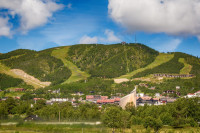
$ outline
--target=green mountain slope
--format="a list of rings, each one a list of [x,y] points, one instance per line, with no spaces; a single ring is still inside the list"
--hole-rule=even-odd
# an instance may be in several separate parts
[[[152,69],[162,64],[167,62],[173,58],[174,56],[174,54],[168,54],[160,53],[152,63],[143,68],[141,68],[126,74],[127,75],[123,75],[117,78],[119,79],[123,78],[127,78],[129,79],[133,76],[140,72],[150,69]]]
[[[5,76],[11,77],[15,79],[19,79],[23,80],[24,84],[31,85],[28,87],[31,88],[33,87],[29,87],[32,86],[37,89],[38,88],[43,88],[47,86],[50,86],[48,85],[52,83],[50,82],[42,82],[37,79],[34,77],[30,75],[29,75],[23,71],[19,69],[11,69],[0,63],[0,74],[7,75]],[[13,80],[10,79],[12,78],[5,78],[7,79],[6,83],[9,83],[9,81],[11,85],[13,81]],[[17,85],[15,86],[11,86],[14,87],[20,87]],[[8,86],[10,86],[9,84]]]
[[[178,52],[165,54],[164,53],[160,53],[142,44],[135,44],[123,45],[119,44],[111,45],[96,45],[92,44],[90,45],[82,44],[80,45],[76,45],[49,49],[41,51],[23,50],[24,49],[17,50],[4,54],[0,54],[0,70],[2,83],[6,80],[6,85],[2,85],[4,89],[11,87],[18,87],[24,84],[32,85],[36,88],[39,88],[49,86],[45,89],[56,89],[60,88],[66,92],[82,91],[88,94],[92,91],[96,94],[103,92],[106,94],[130,92],[135,85],[141,82],[147,82],[159,88],[159,90],[155,90],[153,93],[162,91],[170,88],[174,88],[178,85],[183,86],[182,93],[184,94],[198,90],[200,83],[200,59],[190,55]],[[156,73],[181,74],[194,74],[195,77],[188,79],[164,79],[157,84],[159,82],[153,82],[153,76],[147,76]],[[26,73],[38,79],[34,81],[25,78],[15,73],[23,70]],[[123,78],[134,79],[134,81],[130,80],[130,82],[118,84],[116,85],[112,79],[121,79]],[[152,93],[150,90],[143,88],[142,92]],[[136,79],[145,79],[146,76],[150,80],[136,81]],[[49,81],[51,85],[41,86]],[[188,90],[188,88],[194,88],[194,90]],[[87,82],[83,81],[87,78]],[[11,82],[14,84],[9,85]],[[99,83],[103,81],[103,84]]]
[[[23,80],[15,78],[12,77],[5,74],[1,74],[0,72],[0,89],[3,90],[6,88],[14,87],[18,86],[23,83]]]
[[[91,76],[95,77],[99,77],[112,78],[120,76],[127,73],[138,69],[144,67],[153,62],[158,54],[158,52],[144,45],[138,44],[120,45],[122,44],[110,45],[86,45],[83,44],[79,45],[70,46],[67,58],[69,60],[75,64],[84,71],[88,72]]]
[[[179,58],[179,62],[183,63],[184,65],[184,67],[180,70],[180,74],[189,74],[190,73],[192,69],[192,65],[188,64],[185,60],[184,58]]]
[[[70,77],[66,80],[63,83],[63,84],[68,83],[74,82],[87,79],[90,75],[85,72],[82,71],[78,69],[76,65],[75,65],[71,62],[66,59],[67,55],[68,55],[68,51],[69,47],[63,47],[55,49],[52,53],[52,56],[57,57],[55,58],[61,59],[64,64],[72,73]]]
[[[176,52],[175,54],[174,52],[174,57],[170,60],[169,61],[158,66],[151,69],[146,69],[146,70],[139,73],[138,73],[131,78],[143,77],[146,76],[150,74],[161,73],[175,74],[179,74],[182,69],[182,72],[185,68],[183,67],[185,66],[183,62],[180,61],[181,58],[181,60],[186,59],[192,57],[192,56],[182,53]],[[186,67],[188,67],[187,65]]]
[[[62,61],[52,56],[51,55],[51,54],[54,49],[47,49],[49,50],[39,51],[41,52],[22,50],[17,50],[6,54],[0,55],[1,63],[12,69],[20,69],[40,80],[43,81],[49,81],[53,83],[51,84],[57,84],[62,82],[69,78],[71,74],[71,71],[67,68],[64,65]]]

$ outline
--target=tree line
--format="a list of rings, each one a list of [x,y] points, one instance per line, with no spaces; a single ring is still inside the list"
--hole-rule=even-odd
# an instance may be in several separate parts
[[[33,114],[37,115],[44,120],[51,121],[59,120],[63,121],[78,121],[82,120],[86,121],[101,120],[105,126],[113,129],[113,131],[118,128],[124,129],[129,128],[133,125],[143,125],[146,129],[151,128],[157,132],[164,125],[168,125],[177,128],[183,127],[187,125],[194,127],[198,126],[198,122],[200,121],[200,98],[189,98],[191,99],[183,98],[179,99],[173,103],[165,105],[155,106],[150,106],[146,105],[135,108],[132,103],[128,103],[125,110],[118,106],[114,105],[103,105],[101,109],[95,104],[91,104],[87,103],[85,104],[81,104],[77,107],[73,107],[71,103],[68,102],[60,103],[61,104],[55,103],[52,105],[46,105],[45,100],[38,100],[36,104],[32,101],[14,100],[13,98],[9,98],[5,101],[0,101],[0,118],[3,119],[9,118],[10,114],[11,115],[15,116],[11,118],[20,118],[21,115],[25,115],[27,116]],[[31,102],[33,105],[32,107],[30,106]]]

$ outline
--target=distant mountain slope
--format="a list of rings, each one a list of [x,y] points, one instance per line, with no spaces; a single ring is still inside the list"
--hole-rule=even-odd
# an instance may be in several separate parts
[[[129,79],[133,76],[140,72],[144,71],[148,69],[152,69],[162,64],[167,62],[173,58],[174,56],[174,54],[168,54],[160,53],[152,63],[143,68],[138,69],[132,72],[126,74],[119,77],[117,78],[119,79],[124,78],[128,78]]]
[[[57,84],[62,82],[69,78],[71,74],[71,71],[67,68],[64,65],[62,61],[52,56],[51,55],[51,54],[54,49],[50,49],[42,51],[39,52],[27,50],[18,50],[10,52],[6,54],[0,55],[1,62],[12,69],[20,69],[40,80],[43,81],[49,81],[53,83],[51,84]]]
[[[19,86],[22,82],[23,84],[23,80],[15,78],[14,78],[11,76],[4,74],[0,73],[0,89],[3,90],[7,88]]]
[[[68,51],[69,47],[59,47],[61,48],[56,48],[56,49],[52,51],[52,56],[57,57],[55,58],[61,59],[64,64],[67,68],[69,68],[72,73],[71,75],[67,80],[63,82],[63,84],[68,83],[74,82],[87,79],[90,75],[85,72],[82,71],[78,69],[76,65],[75,65],[71,62],[66,59],[67,55],[68,55]]]
[[[50,82],[42,82],[30,75],[29,75],[23,71],[18,69],[10,69],[4,65],[0,63],[0,74],[2,74],[2,79],[4,79],[7,81],[5,82],[4,83],[4,87],[7,85],[9,87],[20,87],[18,86],[24,83],[27,83],[25,84],[30,85],[34,87],[35,88],[43,88],[50,85],[52,83]],[[20,80],[21,81],[19,84],[15,84],[15,85],[12,83]],[[1,81],[2,82],[3,84],[3,81]],[[4,89],[6,88],[4,88],[2,88]],[[9,83],[11,84],[8,84]]]
[[[35,53],[35,51],[26,49],[20,49],[16,50],[9,52],[5,54],[1,54],[0,56],[0,60],[3,60],[8,59],[12,57],[19,57],[17,56],[28,54]]]
[[[151,69],[148,69],[139,73],[138,73],[131,78],[134,78],[143,77],[150,74],[161,73],[176,74],[183,73],[188,74],[189,71],[191,74],[194,74],[194,72],[192,73],[193,68],[194,69],[196,70],[198,68],[194,68],[193,65],[197,65],[196,63],[192,62],[190,62],[191,58],[193,58],[197,60],[198,60],[197,58],[190,55],[178,52],[176,52],[175,54],[174,52],[174,57],[172,59],[165,63]],[[199,66],[196,67],[199,67],[200,68]]]
[[[179,58],[179,62],[183,63],[184,65],[184,67],[180,70],[180,74],[190,74],[190,73],[192,69],[192,65],[188,64],[185,60],[184,58]]]
[[[120,78],[125,80],[130,79],[130,83],[134,79],[133,83],[136,79],[145,79],[145,77],[150,78],[143,81],[152,82],[153,84],[153,76],[147,76],[156,73],[181,74],[194,74],[195,77],[188,79],[180,79],[188,82],[190,81],[193,86],[198,86],[200,79],[200,59],[196,57],[186,54],[178,52],[170,53],[166,54],[157,52],[157,51],[146,46],[141,44],[128,44],[124,45],[120,44],[107,45],[97,44],[81,44],[77,45],[70,46],[53,48],[37,52],[38,51],[20,49],[4,54],[0,54],[0,69],[1,77],[5,76],[4,81],[7,79],[11,82],[15,83],[16,87],[24,83],[34,86],[36,88],[45,87],[41,85],[49,86],[45,82],[51,82],[51,86],[48,88],[62,86],[66,87],[72,84],[81,83],[79,84],[86,83],[82,80],[88,79],[87,82],[88,82],[92,79],[94,80],[92,82],[98,79],[109,81],[110,86],[109,89],[115,88],[115,83],[112,83],[113,79]],[[28,77],[33,77],[37,80],[32,80],[28,81],[28,78],[24,77],[27,73]],[[18,78],[23,80],[17,80],[11,78]],[[164,79],[160,82],[167,82]],[[97,83],[96,88],[100,87]],[[81,85],[79,89],[83,88]],[[68,89],[74,89],[73,87]],[[22,75],[20,78],[20,73]]]
[[[74,45],[69,48],[68,57],[66,58],[75,64],[83,70],[91,74],[91,76],[96,77],[101,77],[112,78],[120,76],[127,73],[138,69],[146,66],[154,61],[156,57],[159,53],[156,51],[144,45],[138,44],[134,44],[124,45],[120,44],[110,45],[90,45],[83,44],[79,45]]]

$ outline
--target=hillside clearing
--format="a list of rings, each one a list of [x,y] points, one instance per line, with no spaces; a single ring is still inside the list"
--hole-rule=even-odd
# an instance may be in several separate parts
[[[191,72],[192,68],[193,67],[189,64],[187,64],[184,58],[179,58],[179,62],[183,63],[184,65],[184,67],[180,70],[180,74],[189,74]]]
[[[52,52],[52,56],[57,57],[55,58],[61,59],[65,66],[71,70],[72,74],[64,83],[63,81],[63,84],[68,83],[74,82],[87,79],[87,78],[91,76],[85,72],[81,71],[78,67],[71,62],[66,59],[69,47],[63,47],[61,48],[56,49]]]
[[[121,79],[125,78],[129,79],[135,75],[136,74],[145,70],[155,68],[155,67],[167,62],[173,58],[174,56],[174,54],[168,54],[160,53],[152,63],[143,68],[138,69],[132,72],[128,73],[125,75],[123,75],[117,78],[117,79]]]
[[[50,82],[42,82],[36,78],[30,75],[19,69],[10,69],[4,65],[0,63],[0,73],[3,73],[11,76],[15,78],[18,78],[24,80],[24,83],[25,81],[28,85],[32,85],[34,88],[38,89],[36,88],[43,88],[50,85],[52,83]]]

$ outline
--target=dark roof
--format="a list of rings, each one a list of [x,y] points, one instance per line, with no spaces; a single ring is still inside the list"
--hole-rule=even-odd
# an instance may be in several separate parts
[[[30,115],[28,117],[24,118],[24,120],[33,121],[37,121],[42,119],[36,115]]]

